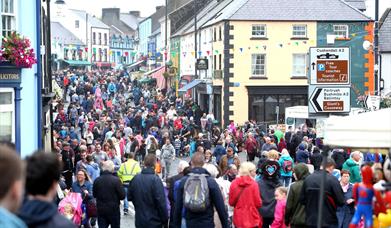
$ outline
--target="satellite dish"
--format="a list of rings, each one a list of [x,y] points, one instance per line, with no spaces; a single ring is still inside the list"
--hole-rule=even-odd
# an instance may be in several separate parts
[[[366,40],[363,42],[363,49],[368,51],[368,50],[372,49],[373,45],[370,41]]]

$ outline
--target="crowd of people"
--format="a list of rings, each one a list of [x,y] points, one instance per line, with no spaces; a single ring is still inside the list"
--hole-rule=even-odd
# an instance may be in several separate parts
[[[357,211],[353,185],[362,181],[361,166],[366,165],[372,166],[375,190],[385,192],[385,178],[383,170],[384,163],[390,160],[383,155],[336,149],[328,156],[322,155],[323,146],[322,139],[317,138],[315,130],[303,125],[296,129],[260,129],[254,120],[240,126],[232,121],[227,126],[219,127],[212,113],[204,111],[190,99],[176,97],[174,91],[159,90],[152,85],[140,83],[124,71],[64,71],[55,73],[55,77],[63,92],[58,99],[54,124],[54,153],[37,152],[27,159],[27,173],[20,165],[20,173],[15,172],[0,193],[0,217],[8,215],[10,223],[20,224],[11,227],[34,227],[41,221],[56,220],[59,225],[39,227],[66,227],[70,225],[53,214],[52,207],[47,206],[50,217],[44,220],[42,215],[35,217],[33,208],[41,206],[33,200],[47,201],[55,197],[57,204],[73,193],[78,193],[82,202],[73,210],[83,213],[82,221],[71,220],[78,226],[93,227],[98,223],[99,228],[120,227],[121,212],[125,216],[129,215],[130,201],[135,207],[135,227],[241,227],[245,228],[260,227],[317,227],[321,179],[325,177],[324,189],[326,196],[323,202],[322,227],[348,227]],[[19,219],[8,212],[17,212],[19,207],[9,207],[8,202],[16,199],[21,193],[13,189],[13,185],[22,186],[26,174],[26,188],[28,198],[19,211]],[[41,169],[36,167],[37,159],[43,160]],[[54,174],[44,177],[42,172],[50,172]],[[12,164],[9,160],[0,160],[5,164]],[[172,169],[175,163],[178,169]]]

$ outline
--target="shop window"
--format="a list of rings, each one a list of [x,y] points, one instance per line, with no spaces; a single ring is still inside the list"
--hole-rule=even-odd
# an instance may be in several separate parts
[[[15,122],[14,115],[15,111],[14,106],[15,108],[14,101],[14,90],[11,88],[0,88],[0,130],[1,128],[0,135],[0,141],[6,141],[15,142]]]

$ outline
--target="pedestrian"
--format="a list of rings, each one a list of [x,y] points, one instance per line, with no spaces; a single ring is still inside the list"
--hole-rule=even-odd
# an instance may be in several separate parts
[[[353,194],[353,185],[350,181],[350,175],[349,171],[345,170],[341,170],[341,178],[340,182],[342,189],[344,193],[344,197],[345,201],[343,206],[337,208],[338,228],[348,228],[351,221],[353,217],[355,212],[355,208]]]
[[[314,170],[319,170],[322,162],[322,154],[321,156],[320,151],[318,147],[313,147],[313,149],[312,153],[310,157],[310,163],[314,166]]]
[[[292,180],[293,171],[294,163],[293,159],[291,158],[289,153],[287,149],[283,149],[281,154],[282,154],[280,158],[279,159],[280,170],[281,182],[285,187],[289,187],[290,184]]]
[[[298,163],[302,163],[307,164],[309,161],[309,153],[306,148],[306,144],[305,143],[301,143],[298,147],[298,149],[296,153],[296,162]]]
[[[334,149],[332,152],[331,158],[335,161],[336,165],[335,169],[341,170],[344,168],[342,167],[346,160],[349,158],[346,152],[342,149]]]
[[[62,159],[62,175],[64,176],[66,185],[67,185],[67,189],[70,189],[72,185],[72,180],[74,164],[74,156],[70,148],[70,144],[67,142],[63,142],[62,147],[63,145],[63,150],[61,151]]]
[[[26,195],[27,197],[22,206],[19,212],[19,217],[30,227],[50,228],[54,227],[63,228],[72,228],[77,227],[71,221],[64,217],[58,212],[57,205],[54,204],[53,200],[57,194],[57,187],[60,179],[61,171],[61,163],[55,153],[36,152],[27,158],[26,159]]]
[[[306,227],[305,214],[305,206],[299,201],[302,190],[302,185],[303,187],[304,180],[309,174],[308,165],[301,163],[294,166],[293,170],[294,170],[293,177],[294,175],[295,181],[290,186],[289,190],[286,204],[285,217],[285,225],[288,227],[295,228]]]
[[[18,213],[17,212],[23,200],[23,196],[24,188],[23,184],[24,182],[25,172],[24,167],[16,151],[9,147],[5,145],[0,145],[0,172],[2,176],[0,179],[0,227],[21,228],[27,228],[26,224],[14,214]]]
[[[174,146],[170,143],[170,139],[166,138],[165,143],[162,147],[161,150],[161,156],[160,160],[162,161],[162,166],[163,170],[162,173],[162,177],[163,179],[167,179],[169,177],[171,169],[171,164],[175,159],[175,150]]]
[[[110,160],[106,152],[102,151],[101,149],[101,145],[98,143],[96,143],[95,147],[95,151],[92,155],[94,159],[94,162],[98,164],[100,168],[102,168],[103,162]]]
[[[253,162],[257,152],[258,146],[258,144],[253,135],[254,134],[250,132],[249,134],[248,132],[248,137],[246,141],[245,142],[245,148],[247,152],[247,160]]]
[[[87,166],[86,168],[87,164],[88,164],[86,159],[87,155],[87,147],[85,145],[81,145],[80,148],[80,156],[81,160],[79,160],[76,164],[76,174],[79,170],[83,169],[86,170]]]
[[[214,156],[216,157],[216,161],[219,165],[220,163],[221,157],[225,155],[226,153],[226,149],[222,146],[223,142],[222,140],[218,140],[217,143],[216,147],[214,148],[213,155]]]
[[[321,169],[308,176],[304,181],[300,198],[301,203],[305,206],[306,222],[306,227],[316,227],[318,220],[319,199],[320,191],[320,183],[322,178],[326,176],[324,184],[324,190],[326,194],[324,199],[322,200],[323,206],[322,227],[329,227],[333,228],[338,226],[338,220],[336,215],[336,211],[338,206],[343,206],[345,201],[343,192],[339,182],[335,177],[331,175],[332,172],[336,166],[335,161],[331,158],[327,158],[327,160],[324,167],[321,167]]]
[[[80,169],[76,174],[76,180],[72,185],[72,192],[79,193],[80,193],[84,204],[87,205],[89,201],[93,200],[92,184],[89,176],[88,175],[87,171],[83,169]],[[85,212],[86,216],[87,217],[83,218],[82,225],[86,228],[87,228],[91,227],[89,219],[90,219],[90,214],[89,216],[88,211]]]
[[[128,215],[129,204],[127,196],[129,189],[130,182],[131,182],[135,175],[141,172],[141,169],[138,162],[134,159],[134,153],[125,154],[125,159],[127,159],[126,162],[122,163],[117,173],[117,175],[120,179],[122,183],[123,187],[125,191],[124,208],[124,215]]]
[[[123,200],[125,197],[125,191],[119,178],[113,175],[114,171],[114,164],[111,160],[102,162],[102,171],[101,176],[96,179],[93,184],[93,195],[96,199],[97,203],[98,223],[99,228],[108,228],[110,224],[112,228],[120,228],[120,200]]]
[[[240,159],[236,156],[235,156],[233,148],[229,147],[228,146],[227,153],[227,154],[222,156],[220,160],[220,168],[224,174],[227,171],[229,166],[231,165],[235,165],[237,167],[235,168],[240,168]]]
[[[349,159],[345,161],[345,162],[342,167],[343,170],[345,170],[349,171],[350,175],[350,182],[354,184],[354,183],[358,183],[361,182],[362,178],[361,177],[360,164],[361,158],[361,154],[359,151],[355,151],[353,152],[352,152]]]
[[[262,228],[268,228],[273,223],[274,219],[274,213],[276,204],[275,193],[275,189],[281,185],[279,174],[280,168],[278,161],[278,152],[275,150],[270,150],[267,155],[267,159],[261,167],[261,171],[262,175],[258,182],[261,197],[262,201],[262,206],[259,211],[263,219],[263,223]]]
[[[177,200],[175,205],[174,222],[177,228],[181,226],[182,208],[185,208],[186,228],[196,228],[200,227],[207,228],[214,228],[214,208],[216,208],[223,228],[228,228],[228,216],[224,205],[224,201],[218,185],[214,179],[210,177],[207,171],[203,168],[204,162],[204,155],[200,153],[195,153],[191,160],[192,171],[189,174],[181,179],[177,194]],[[194,201],[191,199],[199,199],[198,197],[203,200]],[[193,191],[196,189],[201,189],[198,191]]]
[[[207,164],[217,165],[216,160],[216,159],[212,154],[212,153],[210,149],[207,149],[204,154],[205,158],[205,161],[203,161]]]
[[[144,167],[142,171],[134,177],[129,186],[128,193],[128,199],[133,202],[135,209],[135,226],[138,228],[157,228],[166,227],[168,224],[168,218],[167,203],[164,191],[164,187],[162,181],[155,173],[156,155],[150,154],[145,157],[144,163]]]
[[[89,155],[86,156],[86,160],[87,164],[86,166],[86,170],[90,178],[92,183],[100,176],[100,169],[98,164],[94,162],[93,156],[89,154]]]
[[[258,184],[253,180],[256,175],[256,168],[254,164],[250,162],[244,162],[241,166],[239,170],[239,177],[234,180],[231,184],[229,192],[229,203],[234,209],[233,220],[233,224],[237,227],[262,227],[262,219],[258,211],[262,205],[261,197],[260,197]]]
[[[287,227],[285,225],[284,218],[285,216],[286,204],[287,188],[282,186],[280,187],[278,187],[275,191],[275,197],[277,202],[274,214],[274,220],[270,227],[273,228],[283,228]]]

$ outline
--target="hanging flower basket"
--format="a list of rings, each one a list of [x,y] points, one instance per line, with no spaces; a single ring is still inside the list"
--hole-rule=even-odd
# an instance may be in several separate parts
[[[15,32],[13,32],[10,36],[4,37],[2,41],[2,45],[0,51],[0,67],[2,64],[9,65],[13,65],[18,68],[31,68],[33,64],[37,63],[37,59],[35,57],[34,50],[31,46],[30,40],[26,38]]]

